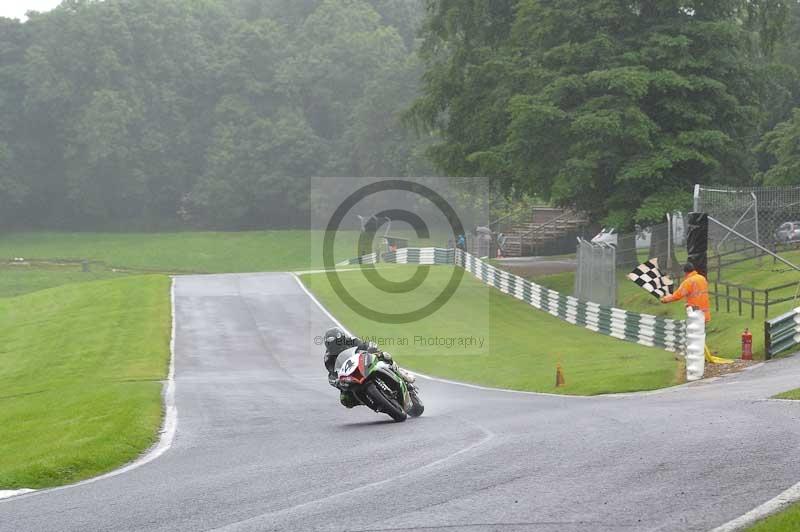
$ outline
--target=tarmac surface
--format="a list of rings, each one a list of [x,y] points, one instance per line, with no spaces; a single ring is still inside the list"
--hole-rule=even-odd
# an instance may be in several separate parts
[[[38,492],[0,501],[0,531],[97,531],[101,530],[192,531],[536,531],[706,531],[735,518],[800,481],[800,403],[764,400],[773,394],[800,386],[800,357],[784,359],[732,376],[650,394],[586,398],[561,397],[485,390],[421,379],[420,388],[427,409],[423,417],[399,425],[362,407],[349,411],[339,406],[337,392],[327,384],[320,347],[313,340],[332,324],[288,274],[177,277],[175,362],[177,429],[174,445],[158,459],[123,474],[74,487]]]

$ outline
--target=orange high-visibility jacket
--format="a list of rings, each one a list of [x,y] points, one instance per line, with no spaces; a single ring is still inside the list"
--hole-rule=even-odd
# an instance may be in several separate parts
[[[687,274],[685,279],[678,289],[674,293],[663,298],[663,302],[671,302],[686,299],[687,305],[702,310],[705,315],[705,321],[709,322],[711,319],[710,305],[708,291],[708,280],[696,271],[692,271]]]

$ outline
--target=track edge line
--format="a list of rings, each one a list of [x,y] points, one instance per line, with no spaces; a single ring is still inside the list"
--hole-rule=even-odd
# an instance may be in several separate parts
[[[724,524],[710,531],[711,532],[735,532],[743,530],[766,518],[778,513],[794,503],[800,501],[800,483],[797,483],[777,496],[764,503],[743,515]]]

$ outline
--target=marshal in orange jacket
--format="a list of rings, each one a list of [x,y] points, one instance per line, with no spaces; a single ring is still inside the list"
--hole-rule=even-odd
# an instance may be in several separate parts
[[[708,282],[705,277],[693,270],[687,273],[685,279],[678,289],[673,294],[665,296],[660,300],[664,303],[668,303],[681,300],[686,299],[687,305],[703,311],[705,315],[705,321],[710,323],[711,319],[710,305],[708,291]]]

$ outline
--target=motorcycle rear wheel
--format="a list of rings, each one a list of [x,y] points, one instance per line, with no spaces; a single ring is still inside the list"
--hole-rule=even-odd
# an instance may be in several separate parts
[[[389,415],[395,422],[404,422],[407,418],[407,414],[400,404],[392,398],[387,397],[381,389],[373,382],[369,382],[366,387],[365,392],[374,404],[380,411]]]

